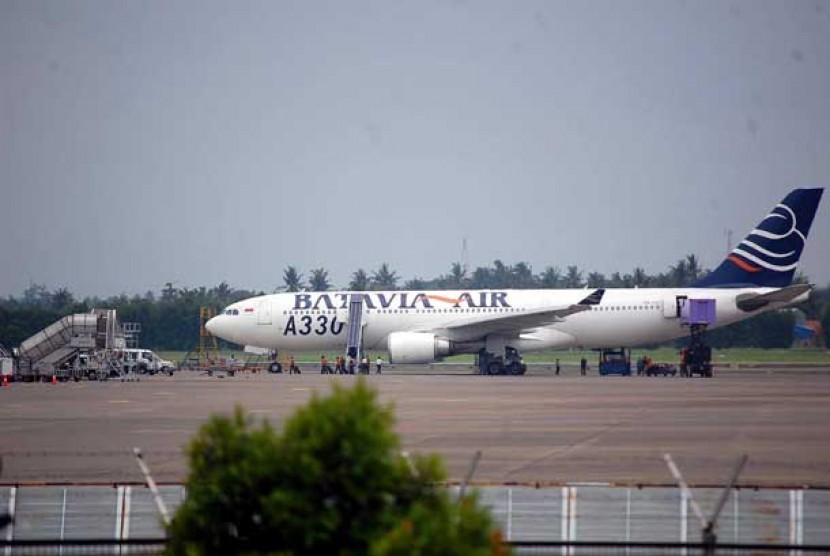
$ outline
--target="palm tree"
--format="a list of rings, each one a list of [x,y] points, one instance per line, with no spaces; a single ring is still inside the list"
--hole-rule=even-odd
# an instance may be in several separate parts
[[[422,291],[428,289],[428,283],[423,279],[416,277],[405,282],[403,288],[405,290],[418,290]]]
[[[611,276],[608,282],[609,287],[618,288],[623,287],[623,282],[624,282],[623,278],[620,273],[621,272],[615,271]]]
[[[328,279],[328,273],[324,268],[320,267],[320,268],[311,269],[310,272],[309,284],[312,291],[326,291],[330,289],[331,285]]]
[[[285,285],[285,290],[289,292],[296,292],[300,291],[304,288],[303,281],[303,275],[297,271],[297,269],[293,266],[289,265],[284,272],[283,280]]]
[[[574,265],[567,267],[567,272],[565,278],[565,288],[579,288],[583,286],[582,279],[582,272],[578,270],[578,267]]]
[[[164,287],[162,291],[162,301],[171,301],[176,298],[179,292],[174,286],[172,282],[167,282]]]
[[[686,256],[686,265],[688,274],[691,281],[696,281],[700,277],[701,273],[701,269],[697,258],[695,254],[690,254]]]
[[[685,259],[680,259],[676,265],[672,266],[670,271],[672,276],[673,284],[676,287],[681,287],[687,285],[689,278],[689,274],[687,264]]]
[[[605,275],[599,272],[590,272],[587,279],[587,285],[590,287],[599,288],[605,286],[607,281]]]
[[[371,280],[374,289],[381,290],[392,290],[397,289],[397,282],[399,278],[396,272],[391,270],[388,264],[384,262],[380,266],[373,274]]]
[[[45,285],[32,283],[24,290],[23,297],[24,304],[43,306],[47,306],[51,300],[51,295]]]
[[[511,268],[503,263],[500,259],[496,259],[493,263],[493,270],[492,274],[493,280],[493,287],[504,288],[512,286]]]
[[[540,276],[538,280],[543,288],[552,289],[558,288],[562,285],[563,277],[559,268],[554,266],[548,266]]]
[[[648,282],[648,277],[643,268],[639,267],[636,267],[633,272],[632,279],[633,285],[637,287],[643,287],[647,286]]]
[[[359,269],[352,274],[351,280],[348,286],[348,290],[353,291],[365,291],[369,289],[369,277],[365,270]]]
[[[512,274],[511,286],[520,289],[528,289],[536,286],[535,278],[532,271],[532,267],[526,262],[519,262],[511,268]]]
[[[213,298],[218,305],[223,306],[228,305],[233,292],[229,285],[225,280],[208,292],[209,296]]]
[[[51,294],[51,304],[54,309],[61,310],[65,310],[70,305],[74,303],[74,296],[66,287],[60,287]]]
[[[458,262],[453,262],[452,264],[450,276],[447,282],[447,287],[451,289],[461,289],[465,287],[467,282],[466,269]]]
[[[475,289],[484,289],[492,287],[493,277],[492,271],[487,267],[477,267],[473,273],[470,282],[470,286]]]

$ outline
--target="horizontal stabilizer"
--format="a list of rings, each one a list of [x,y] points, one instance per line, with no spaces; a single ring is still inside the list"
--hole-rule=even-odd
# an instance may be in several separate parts
[[[812,285],[808,284],[799,284],[787,287],[765,294],[742,294],[737,297],[736,302],[738,308],[746,312],[756,311],[765,307],[771,303],[788,303],[807,293],[812,289]]]

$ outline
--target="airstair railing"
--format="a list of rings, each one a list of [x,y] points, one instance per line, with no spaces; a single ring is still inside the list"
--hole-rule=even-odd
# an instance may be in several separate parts
[[[359,353],[362,339],[362,325],[363,303],[363,294],[351,294],[350,298],[348,320],[347,351],[348,357],[357,357]]]

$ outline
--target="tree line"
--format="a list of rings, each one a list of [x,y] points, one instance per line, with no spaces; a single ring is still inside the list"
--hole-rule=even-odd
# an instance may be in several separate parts
[[[416,277],[405,281],[386,263],[380,264],[378,268],[370,272],[360,267],[351,274],[346,290],[353,291],[388,290],[479,289],[501,288],[518,289],[548,289],[594,287],[628,288],[635,287],[678,287],[690,284],[708,272],[702,269],[696,256],[691,254],[673,264],[666,272],[650,275],[642,267],[637,267],[630,273],[615,272],[609,275],[598,272],[586,272],[575,265],[563,267],[548,266],[540,273],[534,274],[531,265],[525,261],[509,265],[497,258],[491,265],[477,267],[471,272],[459,262],[452,263],[449,273],[433,278]],[[283,282],[278,288],[290,292],[307,290],[314,291],[326,291],[332,288],[327,269],[321,268],[309,269],[307,277],[294,266],[290,265],[284,269]]]
[[[141,346],[155,349],[187,351],[198,345],[199,307],[208,306],[218,310],[234,302],[267,292],[235,288],[223,282],[213,287],[176,287],[169,282],[158,292],[148,291],[144,295],[76,298],[66,287],[50,290],[41,284],[32,284],[18,297],[0,298],[0,343],[11,348],[64,315],[87,312],[93,308],[116,308],[122,322],[138,322],[141,326]],[[694,255],[687,255],[661,273],[650,274],[638,266],[629,273],[614,272],[608,275],[598,272],[586,272],[574,265],[563,267],[549,266],[537,274],[527,262],[507,264],[500,260],[470,271],[458,262],[452,263],[448,272],[433,278],[413,278],[405,281],[387,262],[370,271],[360,268],[353,272],[344,291],[463,289],[550,289],[592,287],[686,287],[707,273]],[[779,311],[765,314],[710,332],[710,343],[715,347],[751,347],[774,348],[791,346],[795,317],[791,311]],[[289,265],[284,268],[281,282],[274,285],[273,292],[326,291],[334,288],[326,268],[313,268],[306,275],[295,266]],[[822,320],[826,345],[830,345],[830,287],[815,289],[810,299],[799,307],[809,320]],[[805,282],[807,277],[797,276],[797,281]]]

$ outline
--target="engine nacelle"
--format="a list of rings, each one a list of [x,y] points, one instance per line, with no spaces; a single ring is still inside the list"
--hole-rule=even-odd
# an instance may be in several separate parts
[[[388,337],[388,349],[390,362],[399,364],[418,363],[429,363],[442,356],[451,354],[451,345],[449,340],[436,337],[433,333],[410,332],[393,332]]]

